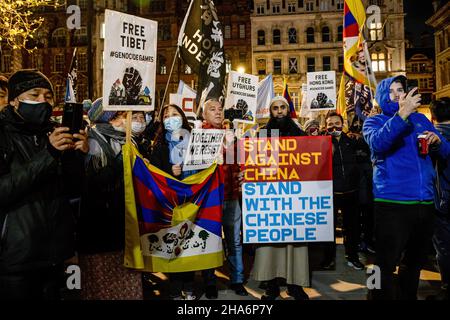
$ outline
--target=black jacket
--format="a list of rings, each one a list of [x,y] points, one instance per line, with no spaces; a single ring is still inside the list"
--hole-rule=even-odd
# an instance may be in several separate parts
[[[7,107],[0,114],[0,232],[0,274],[34,270],[40,268],[46,268],[62,262],[73,255],[74,225],[74,218],[73,211],[69,204],[69,198],[77,195],[69,194],[76,189],[77,181],[81,181],[82,157],[77,158],[77,152],[60,153],[49,144],[47,133],[51,131],[53,127],[31,128],[27,127],[11,108]]]
[[[275,118],[270,118],[266,126],[265,126],[260,129],[266,129],[267,131],[267,137],[271,137],[271,131],[274,130],[279,130],[279,136],[283,137],[294,136],[307,136],[307,134],[301,129],[298,126],[290,117],[285,117],[287,118],[284,118],[282,123],[278,123]],[[260,130],[260,136],[262,132]]]
[[[343,192],[356,191],[359,187],[359,173],[356,152],[358,148],[357,142],[351,139],[343,132],[339,140],[334,137],[332,138],[333,150],[333,192]]]
[[[113,138],[100,134],[94,130],[89,130],[89,140],[96,140],[104,152],[108,162],[104,165],[97,164],[93,164],[100,159],[92,157],[86,161],[86,176],[81,203],[81,212],[79,221],[77,227],[77,248],[80,253],[93,254],[108,252],[112,252],[124,250],[125,236],[125,209],[124,190],[123,161],[122,152],[115,154],[110,145],[110,140]],[[113,131],[111,126],[110,130]]]
[[[170,162],[169,147],[165,141],[164,139],[164,142],[157,145],[153,148],[150,158],[150,163],[156,167],[167,173],[173,176],[172,167],[173,166]]]

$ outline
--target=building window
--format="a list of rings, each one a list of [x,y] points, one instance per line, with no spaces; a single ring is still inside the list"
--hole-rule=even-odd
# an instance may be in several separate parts
[[[330,31],[329,27],[326,26],[322,28],[322,42],[329,42],[330,40]]]
[[[274,29],[273,32],[273,43],[274,45],[281,44],[281,33],[279,29]]]
[[[166,59],[164,56],[160,55],[158,56],[159,64],[159,74],[163,75],[167,74],[167,70]]]
[[[266,75],[266,60],[264,59],[258,59],[257,61],[257,65],[258,75]]]
[[[337,10],[343,10],[344,8],[344,0],[336,0],[336,4]]]
[[[313,43],[315,42],[314,37],[314,28],[310,27],[308,29],[307,27],[306,33],[307,39],[307,43]]]
[[[262,3],[258,4],[257,5],[257,15],[261,15],[265,14],[265,5]]]
[[[383,53],[373,53],[371,54],[372,62],[372,68],[374,72],[384,72],[386,71],[386,67],[385,54]]]
[[[55,87],[55,100],[56,104],[62,103],[64,101],[65,95],[65,85],[57,84]]]
[[[308,57],[307,60],[307,72],[315,72],[315,58],[313,57]]]
[[[66,47],[67,43],[67,32],[65,28],[59,28],[55,30],[52,35],[52,42],[54,46],[61,47]]]
[[[370,23],[369,30],[370,35],[370,39],[371,41],[382,40],[383,38],[383,36],[382,23]]]
[[[165,10],[165,2],[167,1],[161,0],[154,0],[150,2],[150,8],[152,12],[164,12]]]
[[[343,72],[344,68],[344,63],[343,56],[339,56],[338,59],[338,70],[339,72]]]
[[[371,5],[383,6],[383,0],[370,0],[369,3]]]
[[[43,59],[42,55],[38,54],[36,51],[35,53],[31,55],[31,62],[32,68],[42,71],[43,69]]]
[[[56,54],[54,58],[54,72],[64,72],[65,70],[65,58],[64,54]]]
[[[289,58],[289,72],[290,74],[294,74],[298,73],[298,67],[297,58]]]
[[[87,70],[87,54],[83,52],[79,52],[77,55],[77,69],[81,72],[86,72]]]
[[[288,4],[288,13],[295,13],[296,11],[296,7],[295,2],[291,2],[289,3]]]
[[[171,39],[171,35],[170,24],[166,24],[159,24],[158,27],[158,40],[162,41],[169,40]]]
[[[77,1],[78,3],[78,7],[79,5],[80,9],[84,10],[87,9],[87,0],[79,0]]]
[[[323,72],[324,71],[330,71],[331,69],[331,57],[329,56],[326,56],[322,57]]]
[[[85,27],[81,27],[81,28],[76,30],[74,34],[74,39],[75,45],[86,45],[88,41],[87,32],[87,28]]]
[[[192,70],[190,66],[186,64],[184,66],[184,74],[190,75],[191,73],[192,75]]]
[[[275,59],[273,60],[274,70],[274,74],[281,74],[282,72],[282,66],[281,59]]]
[[[245,24],[241,24],[240,26],[239,24],[239,37],[240,39],[244,39],[246,38],[245,34],[246,36],[246,31]]]
[[[281,11],[281,4],[279,3],[273,3],[272,8],[272,13],[277,14],[279,14]]]
[[[304,6],[304,0],[298,0],[298,6],[299,8],[303,8]]]
[[[290,44],[293,44],[297,43],[297,38],[296,29],[294,28],[290,28],[288,31],[288,40]]]
[[[265,31],[263,30],[258,30],[258,35],[257,44],[260,45],[265,45]]]
[[[328,4],[329,6],[328,0],[321,0],[320,3],[320,11],[328,11],[329,9]]]
[[[247,53],[245,52],[239,52],[239,63],[242,64],[246,64],[247,62]]]
[[[337,41],[342,41],[343,39],[343,26],[338,26],[337,33]]]
[[[231,37],[231,27],[230,25],[226,25],[224,29],[224,38],[226,39],[230,39]]]
[[[1,67],[0,71],[3,73],[10,73],[12,70],[12,64],[11,55],[4,52],[1,55]]]
[[[232,69],[232,61],[229,55],[226,55],[225,58],[226,69],[226,73],[229,73]]]
[[[306,2],[306,11],[309,11],[310,12],[314,10],[314,3],[313,1],[310,1]]]
[[[78,101],[82,101],[88,98],[88,94],[87,85],[83,83],[78,83],[77,86],[77,99]]]

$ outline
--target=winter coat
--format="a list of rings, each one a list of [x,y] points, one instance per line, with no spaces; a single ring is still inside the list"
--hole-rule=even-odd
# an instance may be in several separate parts
[[[398,104],[389,100],[389,89],[395,77],[382,80],[377,87],[376,98],[381,108],[383,113],[367,119],[363,126],[363,135],[371,150],[371,158],[374,166],[373,183],[374,198],[391,201],[430,201],[434,198],[433,185],[435,173],[431,159],[429,155],[423,156],[419,154],[417,136],[425,131],[433,131],[440,136],[442,143],[435,151],[446,160],[450,155],[450,146],[423,114],[413,113],[405,121],[398,114]]]
[[[339,140],[334,137],[332,138],[333,150],[333,192],[345,192],[356,191],[359,187],[359,170],[357,160],[357,153],[358,145],[356,141],[349,138],[346,134],[342,133]]]
[[[436,182],[435,199],[435,204],[437,209],[440,213],[444,214],[448,217],[450,217],[450,210],[449,206],[450,198],[450,158],[444,159],[440,158],[437,163],[438,173],[438,178]],[[438,124],[434,127],[444,136],[447,141],[450,141],[450,124]]]
[[[227,151],[224,147],[223,154],[224,164],[219,167],[223,172],[224,182],[224,201],[233,200],[237,200],[240,198],[239,187],[239,181],[238,177],[240,172],[240,168],[237,159],[238,159],[237,150],[237,146],[235,142],[232,147],[234,150],[234,163],[231,164],[225,163],[227,157],[226,155]],[[215,129],[207,123],[203,123],[202,129]]]
[[[9,106],[0,113],[0,264],[0,274],[23,272],[54,266],[73,256],[74,252],[74,213],[69,203],[69,199],[78,196],[72,193],[76,189],[80,190],[79,183],[82,179],[82,156],[77,152],[70,151],[63,154],[50,145],[47,134],[53,130],[53,126],[49,122],[46,126],[30,128]]]
[[[80,219],[77,228],[77,240],[78,252],[86,254],[93,254],[109,252],[116,252],[124,249],[125,229],[125,218],[123,162],[121,147],[125,141],[125,135],[117,132],[108,124],[98,124],[97,127],[103,126],[110,136],[102,133],[95,127],[89,131],[89,140],[90,150],[85,162],[86,178],[83,190]],[[102,157],[96,149],[102,151]],[[114,138],[116,134],[120,139]]]

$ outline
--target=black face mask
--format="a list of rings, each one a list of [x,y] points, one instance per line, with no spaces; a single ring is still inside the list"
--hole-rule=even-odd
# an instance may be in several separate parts
[[[19,114],[27,124],[42,125],[48,122],[52,114],[52,106],[47,102],[38,103],[34,103],[19,101],[19,106],[17,111]]]

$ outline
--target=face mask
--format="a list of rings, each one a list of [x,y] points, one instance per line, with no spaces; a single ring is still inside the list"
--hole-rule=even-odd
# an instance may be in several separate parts
[[[138,135],[142,133],[145,129],[147,124],[139,122],[135,121],[137,122],[132,122],[132,132],[134,135]]]
[[[169,132],[172,132],[181,128],[182,126],[182,121],[181,117],[177,116],[173,116],[175,117],[170,117],[164,120],[164,125],[165,129]]]
[[[17,111],[26,123],[31,124],[37,125],[41,125],[49,121],[52,114],[52,106],[47,102],[38,102],[25,100],[23,101],[19,101],[19,106]]]
[[[332,127],[327,129],[328,134],[335,137],[339,137],[341,135],[342,131],[342,127]]]

